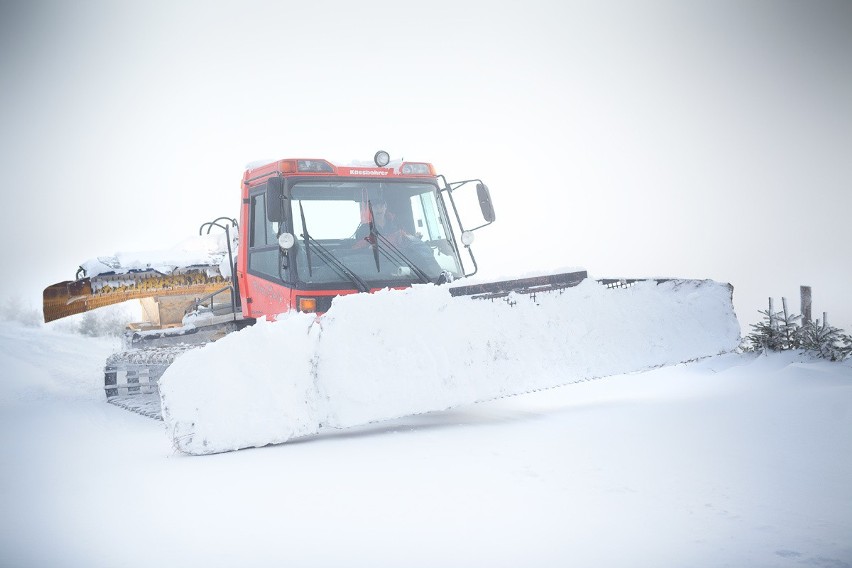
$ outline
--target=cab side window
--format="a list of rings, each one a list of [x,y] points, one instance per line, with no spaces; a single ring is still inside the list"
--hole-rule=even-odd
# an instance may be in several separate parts
[[[250,197],[250,214],[251,224],[249,236],[249,271],[262,276],[268,276],[278,280],[282,277],[278,264],[280,260],[280,253],[277,241],[279,223],[268,221],[266,215],[265,193],[258,193]]]
[[[277,243],[278,226],[279,222],[271,222],[267,220],[266,215],[265,197],[263,193],[251,197],[251,207],[252,227],[250,248],[257,247],[269,246]]]

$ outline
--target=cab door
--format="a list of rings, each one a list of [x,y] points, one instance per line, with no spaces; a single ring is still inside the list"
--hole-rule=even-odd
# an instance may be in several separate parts
[[[287,256],[282,254],[277,240],[283,223],[283,215],[280,215],[280,204],[271,221],[268,200],[267,184],[263,184],[252,189],[248,197],[247,258],[245,281],[246,305],[243,313],[248,317],[272,316],[291,310],[291,289],[285,284],[290,280]]]

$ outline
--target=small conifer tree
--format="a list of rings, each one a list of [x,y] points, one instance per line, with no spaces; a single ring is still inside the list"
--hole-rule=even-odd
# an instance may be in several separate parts
[[[852,337],[841,330],[818,320],[800,323],[801,316],[788,313],[785,306],[784,311],[774,312],[767,310],[758,310],[764,317],[763,321],[751,325],[752,331],[745,339],[744,347],[745,351],[780,351],[800,349],[810,352],[820,357],[835,361],[841,361],[852,356]]]
[[[800,336],[800,347],[808,351],[815,352],[818,356],[835,361],[841,361],[852,355],[852,336],[846,335],[839,329],[816,320],[815,322],[807,322],[802,326]]]

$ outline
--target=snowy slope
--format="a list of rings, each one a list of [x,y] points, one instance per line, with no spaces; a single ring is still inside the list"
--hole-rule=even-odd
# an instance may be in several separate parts
[[[852,566],[852,367],[789,354],[764,357],[725,355],[694,364],[612,377],[485,404],[325,434],[279,446],[204,457],[189,457],[174,453],[161,424],[101,402],[100,365],[113,343],[0,324],[0,442],[0,498],[5,505],[0,528],[0,565],[76,567],[239,566]]]

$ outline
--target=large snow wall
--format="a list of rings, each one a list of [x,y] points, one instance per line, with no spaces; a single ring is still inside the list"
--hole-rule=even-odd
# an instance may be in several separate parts
[[[649,280],[624,289],[608,289],[589,278],[576,287],[529,297],[521,294],[491,301],[451,296],[446,287],[424,285],[405,290],[337,297],[328,313],[318,319],[309,314],[287,313],[273,322],[264,321],[180,357],[163,375],[160,386],[163,418],[176,448],[191,454],[206,454],[278,443],[331,428],[344,428],[528,392],[598,377],[673,364],[736,349],[740,338],[730,285],[712,281],[672,280],[658,284]]]

